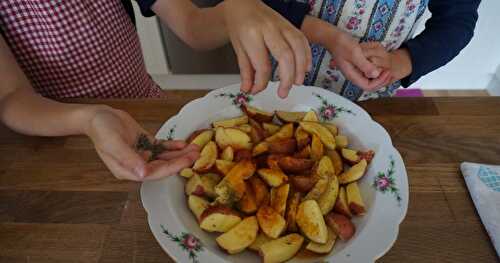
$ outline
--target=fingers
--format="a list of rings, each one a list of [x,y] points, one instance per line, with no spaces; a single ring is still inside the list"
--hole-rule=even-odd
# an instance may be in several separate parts
[[[156,143],[160,143],[164,146],[166,150],[172,151],[175,150],[179,150],[184,149],[184,148],[189,145],[184,141],[182,140],[156,140]]]
[[[269,30],[264,34],[264,38],[266,45],[273,56],[278,62],[279,68],[280,82],[278,90],[278,94],[282,99],[288,96],[289,90],[293,84],[295,80],[295,61],[294,54],[292,49],[287,43],[281,34],[277,31]]]
[[[311,63],[312,57],[308,42],[306,38],[304,37],[302,33],[296,31],[288,30],[283,30],[282,33],[292,50],[294,55],[295,65],[295,77],[294,84],[299,85],[303,84],[305,78],[305,74],[309,69]]]
[[[119,162],[107,154],[97,150],[98,153],[100,157],[106,165],[112,174],[118,179],[123,180],[140,181],[144,178],[143,177],[139,177],[138,175],[127,169],[118,163]]]
[[[240,70],[241,86],[241,91],[245,92],[246,93],[250,92],[253,86],[254,80],[254,71],[249,59],[246,53],[241,46],[241,45],[238,41],[234,41],[232,44],[237,57],[238,65]]]
[[[157,160],[153,161],[147,165],[147,174],[143,181],[152,180],[156,180],[165,177],[177,174],[183,169],[192,166],[197,157],[197,152],[191,152],[182,157],[166,161],[164,160]]]
[[[363,49],[384,49],[383,45],[379,42],[375,41],[367,41],[369,42],[364,42],[360,43],[360,47]]]
[[[380,70],[372,63],[367,59],[361,50],[361,48],[357,49],[355,49],[351,59],[351,63],[360,70],[369,78],[377,78],[380,74]]]
[[[366,91],[374,91],[379,89],[387,85],[388,84],[384,84],[389,81],[391,77],[391,75],[389,71],[383,71],[379,77],[370,81],[365,90]]]
[[[369,57],[369,60],[375,65],[380,68],[389,69],[391,65],[390,66],[390,62],[386,59],[381,58],[377,56],[371,56],[373,57]]]
[[[351,81],[351,82],[364,90],[368,89],[370,87],[369,84],[369,79],[365,77],[362,73],[351,64],[348,62],[341,59],[337,59],[337,64],[346,78],[347,79]]]
[[[158,154],[158,159],[167,160],[168,160],[181,157],[192,152],[196,153],[195,155],[197,156],[196,159],[199,157],[199,147],[196,145],[192,144],[180,150],[172,151],[167,151],[159,155]]]
[[[255,94],[264,89],[265,89],[271,76],[271,67],[269,55],[265,45],[264,40],[260,32],[254,31],[250,31],[247,36],[247,41],[242,42],[244,50],[245,50],[247,55],[250,60],[251,64],[255,70],[255,77],[253,86],[251,90],[251,94]]]
[[[146,161],[134,150],[132,145],[127,144],[121,137],[115,136],[114,137],[110,137],[108,142],[102,149],[103,154],[107,155],[113,159],[118,163],[124,168],[132,173],[139,178],[143,178],[145,175],[145,167]]]

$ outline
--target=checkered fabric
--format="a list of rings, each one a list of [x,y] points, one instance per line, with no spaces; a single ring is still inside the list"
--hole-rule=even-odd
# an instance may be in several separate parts
[[[163,93],[146,72],[137,33],[120,0],[0,0],[0,28],[7,42],[21,67],[32,83],[35,90],[44,96],[54,98],[86,97],[91,98],[117,98],[156,97]]]

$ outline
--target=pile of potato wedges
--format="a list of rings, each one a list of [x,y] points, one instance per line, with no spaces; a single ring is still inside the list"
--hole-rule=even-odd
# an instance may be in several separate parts
[[[264,262],[282,262],[291,259],[302,249],[321,255],[331,252],[337,240],[346,241],[354,236],[356,229],[350,218],[364,215],[367,209],[363,200],[357,181],[361,179],[374,155],[373,151],[360,151],[349,148],[349,138],[339,133],[339,128],[333,124],[320,122],[315,112],[267,112],[248,105],[242,105],[243,116],[214,122],[211,127],[193,132],[186,141],[201,147],[201,155],[192,167],[182,170],[180,175],[186,178],[185,190],[189,207],[204,231],[221,233],[216,239],[217,244],[229,254],[236,254],[248,249],[258,252]]]

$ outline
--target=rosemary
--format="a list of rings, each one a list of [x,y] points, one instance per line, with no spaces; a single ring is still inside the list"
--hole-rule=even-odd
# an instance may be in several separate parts
[[[138,137],[135,147],[136,150],[138,151],[151,152],[151,155],[148,161],[149,162],[156,160],[157,160],[159,155],[166,151],[165,145],[164,147],[161,143],[161,142],[155,140],[155,141],[151,142],[147,136],[146,134],[140,134]]]

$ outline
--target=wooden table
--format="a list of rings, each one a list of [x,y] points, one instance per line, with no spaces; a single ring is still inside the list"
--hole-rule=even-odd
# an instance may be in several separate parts
[[[28,137],[16,134],[0,127],[0,262],[172,262],[159,246],[150,232],[146,222],[146,215],[139,200],[139,184],[115,180],[100,161],[88,139],[83,137],[45,138]],[[410,202],[407,216],[400,228],[399,238],[391,250],[378,262],[499,262],[497,257],[472,203],[459,170],[460,161],[500,163],[500,98],[399,98],[366,102],[361,105],[388,130],[396,147],[401,153],[407,167],[410,185]],[[110,101],[82,100],[87,103],[104,103],[127,111],[147,129],[153,133],[171,116],[190,100],[205,95],[204,91],[170,92],[168,101],[114,100]]]

